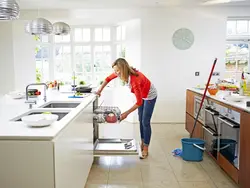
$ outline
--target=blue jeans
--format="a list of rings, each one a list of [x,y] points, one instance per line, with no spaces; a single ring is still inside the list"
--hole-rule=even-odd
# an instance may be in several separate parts
[[[151,100],[143,100],[143,104],[138,108],[138,112],[140,125],[140,130],[141,138],[144,143],[144,145],[148,146],[150,144],[151,134],[151,123],[150,123],[153,112],[157,97]]]

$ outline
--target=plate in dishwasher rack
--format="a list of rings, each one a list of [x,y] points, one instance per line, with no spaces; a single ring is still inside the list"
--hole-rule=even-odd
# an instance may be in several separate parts
[[[45,127],[50,125],[56,121],[58,120],[58,115],[52,114],[33,114],[35,115],[31,115],[25,116],[21,118],[22,122],[31,127]]]

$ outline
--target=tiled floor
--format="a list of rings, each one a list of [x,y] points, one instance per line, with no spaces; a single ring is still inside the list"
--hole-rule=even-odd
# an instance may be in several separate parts
[[[85,188],[238,188],[229,177],[206,155],[204,155],[204,160],[199,163],[186,162],[181,159],[172,156],[171,151],[176,148],[181,148],[180,140],[184,137],[189,137],[183,125],[156,124],[152,125],[153,131],[149,156],[147,160],[141,160],[137,157],[104,157],[96,158],[89,175],[87,183]]]

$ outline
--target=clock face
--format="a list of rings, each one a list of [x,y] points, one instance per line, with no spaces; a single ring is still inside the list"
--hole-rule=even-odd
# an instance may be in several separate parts
[[[179,29],[173,34],[172,41],[175,47],[180,50],[186,50],[188,49],[193,45],[194,41],[194,36],[191,30],[184,28],[180,28],[182,29]]]

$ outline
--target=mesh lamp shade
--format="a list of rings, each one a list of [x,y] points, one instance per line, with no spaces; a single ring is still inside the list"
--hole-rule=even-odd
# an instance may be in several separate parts
[[[53,24],[53,33],[56,35],[68,35],[70,32],[70,26],[67,24],[63,22],[57,22]]]
[[[0,0],[0,20],[14,20],[19,18],[20,9],[18,4],[17,4],[15,0]]]
[[[53,30],[52,23],[47,20],[43,18],[38,18],[34,20],[33,20],[28,24],[29,26],[25,28],[27,32],[29,30],[30,30],[30,34],[35,35],[44,35],[51,34]]]

